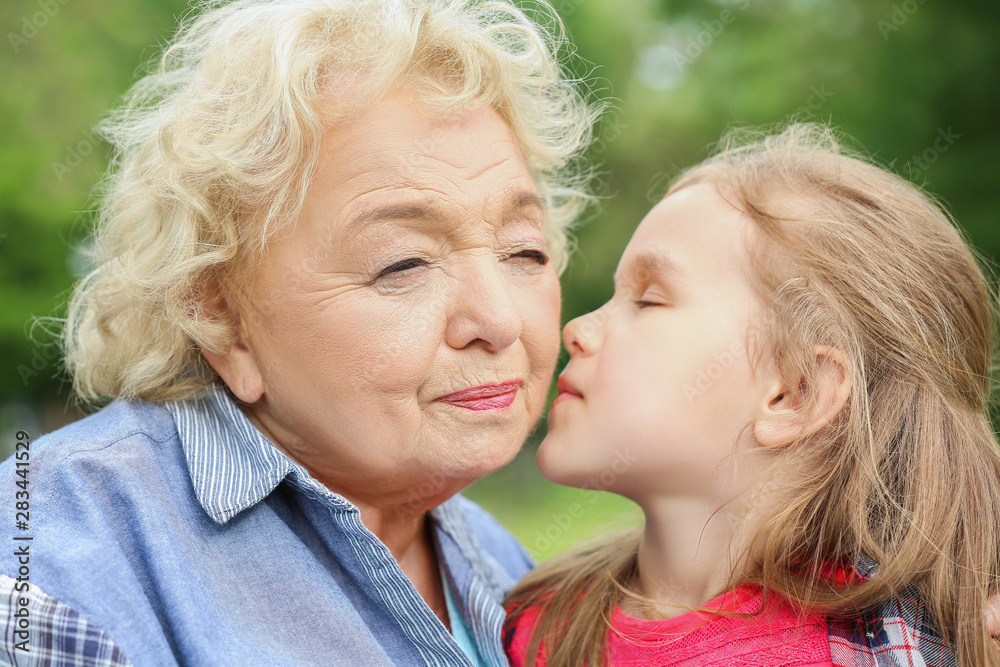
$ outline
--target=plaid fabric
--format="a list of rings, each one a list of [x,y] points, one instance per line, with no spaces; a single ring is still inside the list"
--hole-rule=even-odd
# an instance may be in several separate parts
[[[0,664],[21,667],[129,667],[133,665],[103,632],[91,624],[75,610],[30,585],[27,591],[19,592],[14,589],[16,581],[5,575],[0,575],[0,613],[3,617],[4,641],[0,646]],[[13,616],[20,609],[28,609],[27,628],[17,625],[23,619]],[[19,607],[18,597],[28,599],[28,605]],[[17,631],[28,631],[27,640],[22,644],[25,636]],[[19,644],[28,650],[16,648]]]
[[[931,614],[920,598],[915,587],[910,586],[898,596],[881,604],[875,609],[861,616],[841,620],[830,619],[829,626],[831,656],[834,667],[958,667],[959,663],[949,647],[936,631]],[[878,567],[870,560],[862,559],[858,565],[858,572],[865,578],[871,577]]]

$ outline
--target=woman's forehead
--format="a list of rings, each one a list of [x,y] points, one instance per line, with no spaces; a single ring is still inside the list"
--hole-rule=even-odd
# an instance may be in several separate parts
[[[531,178],[505,121],[492,109],[475,109],[445,118],[403,96],[391,97],[354,119],[330,129],[295,227],[319,241],[340,246],[354,238],[367,239],[404,230],[436,235],[454,233],[474,222],[486,222],[498,235],[517,222],[543,231],[547,218],[546,203]]]
[[[517,149],[513,133],[508,124],[497,111],[489,107],[468,107],[446,110],[424,103],[410,95],[406,89],[399,89],[392,92],[373,105],[347,119],[329,123],[323,137],[321,156],[336,159],[345,151],[354,151],[376,163],[394,159],[400,154],[417,161],[422,156],[432,157],[450,150],[465,149],[466,159],[471,160],[479,155],[486,159],[495,149],[494,144],[511,143]],[[463,142],[470,133],[478,139],[470,145]]]
[[[397,95],[384,100],[355,119],[332,127],[325,136],[314,179],[315,189],[340,190],[352,197],[376,191],[391,195],[392,191],[408,189],[425,191],[432,198],[436,190],[459,189],[465,191],[478,184],[497,188],[495,181],[521,179],[530,184],[530,178],[511,130],[498,113],[491,109],[471,109],[444,116],[401,95]]]

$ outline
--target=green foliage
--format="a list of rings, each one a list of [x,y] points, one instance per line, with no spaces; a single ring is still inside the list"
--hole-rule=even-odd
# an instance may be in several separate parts
[[[107,149],[91,129],[115,103],[133,80],[140,64],[154,54],[157,43],[166,39],[176,24],[174,15],[187,9],[183,1],[151,3],[147,1],[16,0],[0,4],[0,69],[5,82],[0,88],[0,367],[0,403],[19,399],[65,403],[66,394],[49,334],[31,324],[37,319],[60,314],[81,262],[77,247],[89,228],[90,194],[106,169]]]
[[[639,525],[642,521],[642,512],[633,502],[609,492],[560,486],[544,480],[535,463],[534,447],[528,446],[506,467],[474,483],[462,493],[484,507],[519,540],[538,562],[542,562],[586,540],[602,540],[612,533]]]
[[[1000,70],[1000,10],[985,2],[930,3],[925,0],[735,0],[666,2],[563,0],[576,9],[565,17],[582,57],[603,65],[610,93],[617,99],[617,111],[606,118],[602,133],[614,139],[597,143],[606,173],[606,201],[600,214],[579,232],[580,254],[566,274],[564,297],[565,320],[599,306],[610,294],[610,275],[634,227],[679,170],[698,161],[728,126],[767,125],[793,118],[832,121],[883,163],[943,198],[983,254],[994,261],[1000,252],[1000,228],[994,221],[1000,206],[1000,190],[993,186],[990,159],[1000,148],[1000,132],[996,124],[1000,103],[995,73]]]

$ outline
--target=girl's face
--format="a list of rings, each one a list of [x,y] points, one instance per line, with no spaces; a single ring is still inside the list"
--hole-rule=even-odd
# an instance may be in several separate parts
[[[713,185],[701,184],[681,189],[658,203],[640,224],[625,251],[615,274],[615,295],[604,306],[567,324],[562,335],[571,359],[559,378],[560,394],[550,410],[548,434],[538,452],[539,467],[548,479],[566,485],[610,490],[638,501],[664,492],[679,495],[717,494],[733,474],[734,453],[752,439],[748,428],[736,446],[742,427],[766,409],[768,392],[763,381],[753,374],[746,347],[747,333],[753,318],[752,293],[743,272],[753,222],[722,199]]]

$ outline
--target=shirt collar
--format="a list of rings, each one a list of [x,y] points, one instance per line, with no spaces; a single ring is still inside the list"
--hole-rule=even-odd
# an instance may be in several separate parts
[[[305,468],[290,459],[262,434],[236,404],[225,389],[213,383],[199,398],[164,404],[175,420],[196,497],[207,514],[220,525],[264,499],[290,474],[297,485],[326,497],[337,505],[357,510],[346,498],[330,491],[312,477]],[[430,512],[438,527],[453,539],[464,557],[471,563],[476,574],[501,594],[515,583],[502,575],[503,568],[489,566],[483,560],[485,554],[469,526],[459,498],[454,496]]]
[[[216,385],[210,385],[202,396],[190,400],[165,404],[175,421],[196,496],[204,509],[215,522],[224,524],[237,514],[261,501],[289,474],[297,472],[308,478],[308,473],[271,443],[252,423],[223,389]]]
[[[429,512],[437,528],[452,540],[464,559],[471,567],[472,571],[481,583],[485,584],[497,604],[501,604],[505,595],[517,582],[507,574],[506,569],[483,548],[469,522],[463,503],[468,501],[457,494]]]

